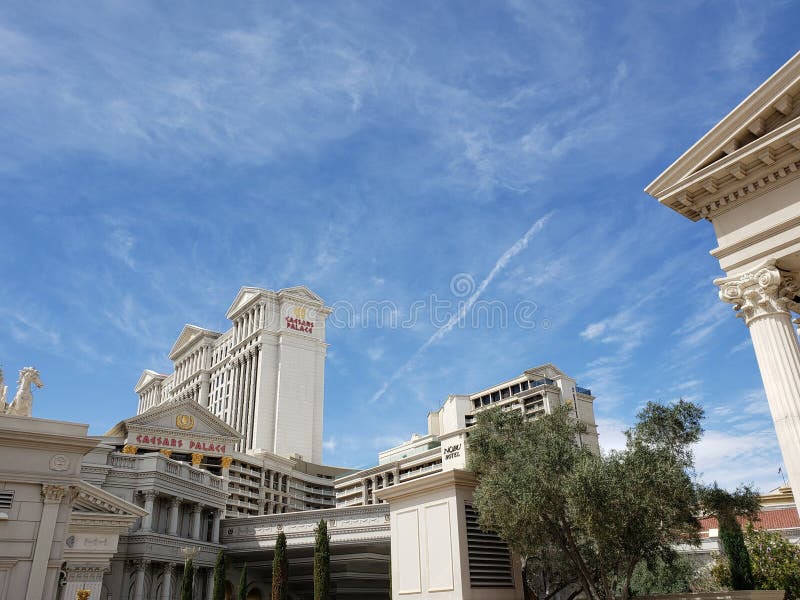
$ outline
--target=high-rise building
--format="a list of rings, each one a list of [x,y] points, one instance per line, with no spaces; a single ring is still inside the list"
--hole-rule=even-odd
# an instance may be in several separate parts
[[[299,456],[314,463],[321,463],[324,392],[325,324],[330,311],[321,298],[303,285],[275,291],[251,287],[242,287],[225,315],[233,325],[224,333],[186,324],[168,355],[175,369],[168,375],[145,369],[134,389],[139,396],[139,413],[170,400],[191,399],[208,409],[242,434],[243,440],[236,446],[239,451],[265,451],[281,456]]]

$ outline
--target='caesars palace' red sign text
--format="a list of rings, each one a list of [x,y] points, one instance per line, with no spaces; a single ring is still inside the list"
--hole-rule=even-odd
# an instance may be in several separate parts
[[[166,448],[178,448],[180,449],[185,447],[189,450],[196,450],[209,451],[223,453],[226,451],[226,445],[216,444],[201,441],[187,440],[185,444],[184,439],[142,435],[140,434],[135,437],[138,444],[151,445]]]
[[[290,329],[307,333],[312,333],[314,324],[313,322],[302,319],[286,316],[286,327]]]

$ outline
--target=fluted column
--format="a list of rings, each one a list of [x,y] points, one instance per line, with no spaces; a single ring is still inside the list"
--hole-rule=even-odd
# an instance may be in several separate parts
[[[173,497],[170,503],[170,506],[168,518],[168,534],[173,536],[178,535],[179,517],[179,510],[181,502],[181,499],[177,497]]]
[[[142,518],[141,532],[148,532],[152,531],[152,526],[154,507],[154,502],[156,495],[155,490],[147,490],[143,492],[145,499],[144,509],[148,512]]]
[[[219,543],[220,523],[222,515],[222,509],[217,509],[213,515],[212,526],[211,543]]]
[[[207,372],[205,372],[200,375],[199,400],[199,404],[205,408],[208,408],[209,404],[210,386],[210,374]]]
[[[166,563],[164,567],[164,571],[162,587],[162,591],[161,600],[171,600],[172,595],[171,591],[172,589],[172,585],[173,575],[176,563]]]
[[[136,569],[135,586],[133,600],[148,600],[145,594],[145,588],[146,582],[145,578],[147,569],[151,561],[147,559],[143,560],[139,560],[134,563]]]
[[[732,303],[749,329],[784,462],[795,499],[800,501],[800,348],[792,322],[789,307],[796,309],[793,300],[798,287],[794,280],[775,266],[775,260],[770,260],[758,268],[740,275],[719,279],[714,282],[720,286],[720,299]]]
[[[207,568],[206,571],[206,600],[213,600],[212,596],[213,592],[214,570],[213,568]]]
[[[46,578],[49,566],[49,558],[51,554],[56,524],[61,503],[67,491],[66,487],[57,485],[43,484],[41,493],[43,505],[35,545],[26,595],[26,600],[39,600],[43,597]]]
[[[200,537],[201,521],[202,509],[201,505],[197,504],[192,508],[191,538],[199,541]]]

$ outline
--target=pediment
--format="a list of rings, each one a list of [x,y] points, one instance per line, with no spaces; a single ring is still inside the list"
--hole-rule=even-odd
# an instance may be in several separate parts
[[[263,295],[275,293],[261,288],[251,287],[244,286],[240,289],[230,307],[226,313],[226,318],[232,320],[238,313],[255,300]]]
[[[113,515],[117,517],[128,517],[133,520],[146,514],[145,510],[112,494],[82,480],[75,488],[75,497],[72,510],[75,513],[98,515]]]
[[[139,393],[143,389],[155,381],[163,381],[167,376],[148,369],[145,369],[136,384],[134,388],[135,393]]]
[[[305,286],[301,285],[282,289],[277,293],[280,298],[288,298],[301,301],[309,302],[322,305],[324,302],[322,298]]]
[[[172,361],[186,349],[192,346],[195,342],[204,337],[209,336],[216,338],[220,336],[220,333],[194,325],[187,324],[184,327],[169,353],[169,357]]]
[[[766,188],[784,183],[798,175],[797,165],[800,160],[800,51],[735,108],[644,189],[647,193],[690,219],[712,218],[717,211],[725,210],[763,192]]]
[[[129,440],[139,434],[145,434],[149,436],[186,436],[206,440],[215,440],[225,444],[234,444],[242,438],[241,434],[222,420],[190,398],[160,404],[140,414],[124,420],[107,432],[105,436],[122,436]]]
[[[568,377],[566,374],[551,363],[547,363],[547,364],[532,368],[525,371],[525,375],[544,378],[553,379],[559,377]]]

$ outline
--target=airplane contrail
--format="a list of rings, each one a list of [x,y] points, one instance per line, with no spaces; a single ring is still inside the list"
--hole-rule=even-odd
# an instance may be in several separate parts
[[[465,316],[499,272],[505,268],[509,261],[526,248],[531,239],[542,229],[553,213],[551,212],[537,220],[520,239],[519,239],[500,256],[489,273],[481,282],[478,287],[460,307],[456,314],[452,316],[444,326],[440,328],[423,343],[406,362],[387,379],[369,401],[370,405],[380,399],[391,385],[412,366],[415,362],[432,344],[446,336]]]

